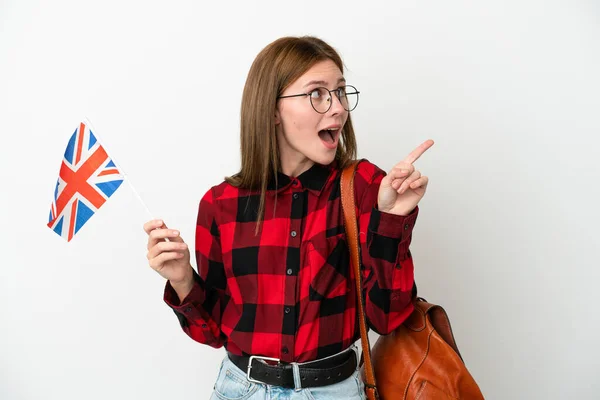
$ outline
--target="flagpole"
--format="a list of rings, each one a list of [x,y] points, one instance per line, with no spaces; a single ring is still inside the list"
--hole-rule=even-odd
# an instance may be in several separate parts
[[[122,168],[117,163],[114,158],[111,157],[111,161],[114,163],[117,168],[121,173],[140,202],[144,207],[151,219],[154,219],[154,217],[147,206],[144,202],[139,194],[130,181],[130,180]],[[95,128],[88,117],[84,117],[85,122],[90,128],[93,132],[97,139],[101,144],[105,142],[100,138],[100,137]],[[109,154],[105,146],[104,150]]]

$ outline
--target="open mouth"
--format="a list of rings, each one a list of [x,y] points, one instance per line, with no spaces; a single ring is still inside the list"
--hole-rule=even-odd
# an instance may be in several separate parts
[[[340,129],[338,128],[327,128],[329,129],[324,129],[319,131],[319,137],[328,148],[333,148],[337,147],[337,143],[339,138]]]

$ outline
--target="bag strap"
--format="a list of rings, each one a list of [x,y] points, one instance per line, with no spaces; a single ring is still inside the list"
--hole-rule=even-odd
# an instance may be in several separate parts
[[[358,304],[358,311],[357,315],[359,323],[365,374],[366,377],[365,388],[368,400],[374,400],[379,399],[371,357],[371,349],[368,336],[362,291],[362,277],[360,269],[360,263],[358,231],[358,227],[356,211],[356,203],[354,195],[354,177],[359,161],[354,161],[342,171],[340,185],[342,207],[348,246],[350,251],[352,269],[354,273],[356,285]]]

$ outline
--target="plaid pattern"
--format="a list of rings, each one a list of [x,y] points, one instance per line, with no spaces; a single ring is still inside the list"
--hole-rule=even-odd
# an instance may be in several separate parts
[[[165,289],[164,300],[175,312],[183,329],[192,339],[216,348],[224,346],[234,354],[274,357],[286,362],[304,362],[328,356],[344,350],[360,337],[356,316],[357,306],[354,278],[344,231],[340,192],[341,171],[332,166],[315,165],[295,179],[279,173],[277,182],[270,182],[267,194],[265,219],[255,236],[259,192],[235,188],[224,182],[210,189],[200,201],[197,223],[195,247],[198,270],[193,289],[181,303],[168,281]],[[413,267],[409,246],[418,208],[408,216],[399,216],[380,212],[376,207],[379,186],[385,172],[364,159],[358,167],[355,184],[367,318],[370,328],[381,334],[387,334],[401,324],[412,311],[411,297],[415,294]]]

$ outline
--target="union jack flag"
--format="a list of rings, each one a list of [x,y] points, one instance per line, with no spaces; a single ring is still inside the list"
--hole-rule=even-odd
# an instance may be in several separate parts
[[[123,181],[123,177],[113,162],[90,129],[82,122],[72,135],[68,143],[61,166],[54,194],[47,226],[59,235],[69,241],[117,189]]]

